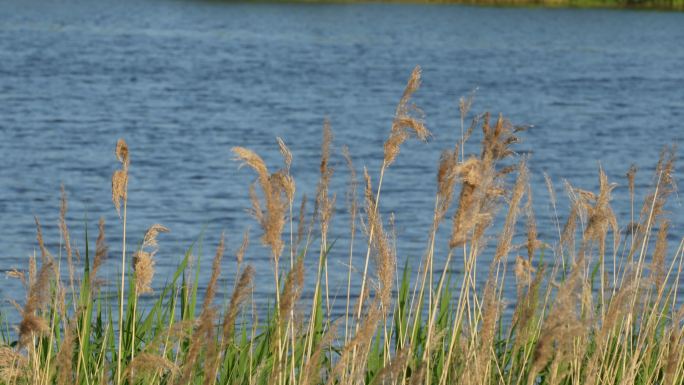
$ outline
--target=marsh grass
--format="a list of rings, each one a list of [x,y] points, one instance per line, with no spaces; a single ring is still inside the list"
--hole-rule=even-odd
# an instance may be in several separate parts
[[[613,186],[602,169],[598,169],[599,189],[595,193],[566,185],[572,206],[564,224],[559,219],[554,186],[546,175],[558,239],[539,240],[526,160],[514,152],[522,128],[488,114],[469,116],[473,97],[461,100],[461,140],[444,150],[437,168],[432,227],[425,229],[428,241],[422,259],[398,266],[391,218],[384,218],[380,208],[382,183],[391,181],[391,167],[407,139],[430,139],[420,111],[409,102],[420,85],[420,71],[417,67],[409,78],[384,145],[382,167],[375,178],[364,168],[361,180],[346,147],[343,151],[350,177],[346,203],[351,218],[349,245],[336,244],[327,238],[337,200],[329,181],[336,175],[330,164],[333,136],[329,122],[324,123],[319,182],[311,218],[306,215],[306,197],[295,203],[295,183],[290,171],[294,156],[280,137],[273,149],[282,153],[283,165],[269,168],[259,155],[244,147],[232,148],[236,159],[253,170],[256,177],[249,189],[251,212],[262,231],[260,242],[272,259],[274,306],[264,313],[257,312],[251,296],[255,271],[246,255],[248,231],[235,253],[235,284],[224,308],[215,302],[226,246],[222,235],[208,275],[199,273],[200,264],[191,261],[197,247],[192,244],[165,286],[150,295],[156,256],[168,228],[154,223],[137,246],[126,248],[128,170],[136,164],[123,139],[117,143],[115,154],[122,167],[112,176],[112,200],[123,225],[121,272],[116,303],[111,303],[101,289],[100,267],[108,256],[104,220],[99,221],[95,250],[74,248],[68,231],[66,193],[62,193],[60,224],[65,265],[46,248],[38,218],[36,222],[39,257],[33,256],[26,271],[11,271],[8,276],[21,280],[28,294],[22,304],[14,302],[22,321],[13,329],[3,330],[0,339],[0,381],[4,384],[405,384],[491,384],[514,385],[551,384],[684,384],[684,308],[679,297],[684,243],[668,244],[669,221],[665,203],[674,192],[674,149],[664,149],[656,165],[652,187],[638,208],[632,167],[627,174],[632,222],[621,227],[611,207]],[[343,318],[332,318],[327,259],[332,247],[341,247],[349,253]],[[305,264],[316,265],[312,301],[304,303]],[[483,138],[478,154],[463,151],[474,130],[482,130]],[[142,294],[155,296],[150,306],[137,306]],[[354,243],[365,243],[365,252],[357,255]],[[359,280],[361,291],[353,294],[352,281]],[[439,227],[452,226],[445,239]],[[447,250],[445,256],[434,258],[437,250]],[[351,267],[364,266],[359,276]],[[284,253],[290,263],[280,263]],[[504,290],[508,282],[515,290]]]

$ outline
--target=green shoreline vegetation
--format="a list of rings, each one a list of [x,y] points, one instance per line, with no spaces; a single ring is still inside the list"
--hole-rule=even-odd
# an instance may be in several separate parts
[[[292,3],[323,4],[358,4],[387,3],[410,4],[456,4],[476,6],[536,8],[536,7],[553,8],[587,8],[610,9],[652,10],[671,11],[684,11],[684,0],[256,0],[257,2]],[[224,2],[227,0],[211,0],[210,1]]]
[[[155,263],[169,229],[154,223],[145,234],[126,234],[126,221],[137,213],[129,211],[129,169],[136,166],[136,157],[122,138],[114,148],[118,167],[112,177],[112,202],[122,224],[122,252],[110,256],[104,220],[100,219],[95,240],[86,238],[82,250],[75,247],[69,232],[66,191],[62,190],[59,251],[48,250],[37,218],[37,251],[25,270],[11,270],[7,275],[23,282],[27,297],[14,303],[21,322],[0,329],[0,383],[9,385],[132,384],[353,384],[592,385],[597,384],[680,385],[684,382],[684,310],[681,297],[684,239],[668,243],[669,223],[666,202],[675,191],[673,149],[665,148],[656,162],[652,187],[642,190],[635,185],[636,168],[627,169],[625,199],[631,207],[630,223],[620,225],[611,207],[614,184],[600,168],[598,191],[588,191],[566,184],[571,206],[561,220],[552,179],[546,178],[554,228],[543,232],[555,239],[539,239],[526,160],[514,151],[523,127],[516,127],[502,117],[471,113],[472,97],[460,99],[460,139],[444,150],[436,168],[434,210],[423,214],[433,218],[423,255],[399,264],[391,219],[380,209],[383,185],[392,184],[393,165],[405,140],[428,140],[431,135],[410,99],[420,86],[420,70],[416,67],[408,80],[382,150],[382,164],[377,176],[356,168],[346,147],[341,150],[348,167],[332,170],[333,134],[329,123],[324,123],[320,163],[312,165],[321,171],[313,204],[299,198],[291,167],[295,160],[287,144],[279,137],[274,148],[284,159],[275,169],[249,148],[233,147],[235,158],[255,180],[244,187],[251,200],[251,212],[262,231],[258,246],[250,246],[248,231],[228,261],[223,262],[227,247],[221,236],[208,274],[200,274],[201,247],[192,244],[164,285],[153,290]],[[257,310],[252,299],[254,272],[250,255],[269,254],[272,267],[272,307],[267,311]],[[346,292],[336,297],[328,279],[328,254],[332,247],[342,249],[348,262]],[[102,291],[100,267],[111,257],[121,264],[114,296]],[[336,207],[346,207],[351,219],[347,229],[329,230]],[[223,305],[216,299],[224,267],[235,280]],[[336,199],[329,182],[339,174],[349,181],[345,199]],[[465,152],[465,145],[477,129],[483,139],[476,153]],[[344,303],[344,316],[336,319],[330,314],[333,300]],[[313,276],[312,298],[303,298],[305,275]],[[349,230],[348,242],[335,242],[329,234]],[[151,300],[151,306],[138,305],[142,295]],[[361,287],[358,298],[351,287]]]

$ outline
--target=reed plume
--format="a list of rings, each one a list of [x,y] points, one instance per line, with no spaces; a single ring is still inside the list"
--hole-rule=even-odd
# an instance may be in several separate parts
[[[143,352],[136,356],[127,367],[126,372],[126,378],[132,383],[144,378],[144,375],[155,374],[160,371],[169,375],[169,380],[173,380],[178,373],[179,369],[177,364],[165,357],[156,354]]]
[[[9,267],[6,276],[20,280],[27,292],[26,304],[9,301],[20,312],[16,332],[0,328],[0,383],[11,385],[84,383],[94,385],[104,384],[197,385],[254,384],[291,385],[320,383],[341,384],[588,385],[602,384],[679,385],[684,377],[681,280],[684,269],[684,239],[673,245],[676,227],[666,200],[676,192],[673,148],[661,152],[653,181],[636,220],[630,209],[629,237],[619,238],[618,211],[612,212],[614,187],[605,171],[599,167],[597,193],[566,185],[571,204],[564,227],[556,210],[557,199],[549,176],[545,177],[553,212],[535,217],[527,158],[513,159],[520,129],[500,116],[476,115],[466,131],[464,124],[473,100],[460,99],[461,139],[442,152],[437,169],[432,226],[427,226],[428,249],[414,272],[414,251],[397,250],[397,238],[413,243],[413,229],[407,233],[393,211],[379,209],[383,177],[407,138],[427,139],[430,135],[411,99],[421,80],[418,67],[412,74],[396,110],[376,186],[364,166],[362,191],[357,192],[356,172],[347,147],[341,150],[351,175],[347,193],[351,234],[348,238],[334,231],[333,131],[325,120],[313,215],[307,218],[306,197],[303,193],[296,233],[294,227],[295,182],[292,176],[292,152],[281,137],[276,139],[283,165],[271,172],[261,157],[244,147],[232,148],[236,158],[257,173],[250,187],[251,211],[263,230],[262,241],[273,264],[275,301],[265,308],[254,298],[255,269],[244,261],[250,233],[247,229],[236,252],[235,282],[221,318],[216,304],[226,240],[222,234],[208,274],[203,270],[201,242],[192,243],[169,281],[137,308],[140,294],[151,293],[159,235],[169,230],[159,224],[151,226],[126,265],[127,186],[131,155],[124,140],[118,142],[114,153],[120,165],[112,177],[112,200],[123,225],[121,286],[99,291],[93,288],[108,259],[104,220],[100,218],[94,254],[88,241],[76,243],[68,231],[66,189],[62,187],[59,217],[60,247],[71,270],[84,253],[83,281],[76,287],[77,272],[61,273],[36,218],[38,250],[29,256],[27,271]],[[346,283],[328,280],[327,260],[338,262],[340,254],[327,239],[334,232],[337,245],[348,242],[349,262]],[[354,240],[357,226],[362,226],[368,247],[360,282],[355,282]],[[469,157],[465,143],[477,127],[483,131],[481,148]],[[638,191],[633,167],[627,176],[631,206]],[[317,266],[310,258],[316,230],[321,232]],[[287,245],[292,263],[282,271],[277,263]],[[454,215],[451,232],[437,228],[447,215]],[[444,250],[447,256],[440,272],[432,264]],[[289,245],[281,236],[287,219],[290,223]],[[312,283],[304,279],[305,272],[319,268]],[[397,271],[398,254],[407,258],[405,269]],[[242,312],[251,305],[251,320],[239,321]],[[335,333],[344,316],[345,338]],[[547,246],[547,236],[557,233],[554,247]],[[311,298],[310,306],[301,307],[300,298]],[[347,297],[345,310],[334,300]],[[603,259],[612,252],[612,269]],[[126,269],[135,275],[126,283]]]
[[[45,245],[42,231],[42,227],[39,220],[37,216],[35,216],[34,219],[36,227],[37,239],[38,244],[41,252],[41,264],[45,264],[51,259],[51,255]]]
[[[384,145],[384,165],[388,166],[392,164],[399,153],[401,145],[413,134],[422,141],[426,141],[431,135],[420,118],[412,117],[411,112],[423,113],[418,108],[409,104],[411,98],[420,86],[421,70],[417,65],[412,72],[396,110],[394,119],[392,123],[390,135]]]
[[[123,139],[119,139],[116,144],[115,153],[117,159],[121,164],[121,169],[114,172],[112,179],[112,200],[120,217],[121,215],[121,203],[127,201],[128,173],[130,163],[128,146]]]
[[[287,194],[288,197],[294,193],[294,185],[290,183],[289,179],[284,177],[284,173],[276,172],[271,174],[262,158],[252,151],[242,147],[233,147],[232,151],[235,155],[235,160],[242,161],[241,166],[246,165],[253,169],[257,173],[258,181],[262,191],[265,202],[265,213],[255,193],[250,194],[253,206],[253,213],[263,229],[264,233],[261,239],[264,244],[270,246],[272,251],[272,256],[276,262],[282,253],[283,243],[281,236],[285,222],[285,203],[283,200],[283,194]]]
[[[19,346],[26,346],[30,343],[33,336],[39,336],[47,332],[49,328],[46,320],[36,313],[41,309],[45,309],[48,305],[50,297],[49,287],[50,281],[54,275],[53,263],[49,261],[46,264],[42,265],[35,280],[30,287],[26,303],[22,311],[22,320],[19,326]]]
[[[160,233],[166,233],[170,230],[161,224],[154,224],[147,229],[141,247],[133,256],[133,267],[135,274],[135,289],[136,295],[139,295],[152,292],[151,284],[154,274],[154,266],[155,264],[154,257],[158,250],[158,243],[157,238]]]
[[[96,277],[98,271],[107,258],[108,252],[108,247],[106,243],[105,236],[105,222],[103,217],[100,217],[98,225],[98,236],[96,242],[96,249],[92,267],[92,276]]]
[[[252,266],[248,265],[243,272],[242,272],[231,297],[228,309],[224,316],[222,327],[222,339],[225,345],[232,338],[234,331],[236,319],[241,306],[248,298],[250,293],[254,274],[254,270]]]
[[[18,382],[18,378],[23,378],[27,376],[27,371],[29,364],[27,358],[12,348],[3,345],[0,349],[0,379],[6,383],[9,384]]]

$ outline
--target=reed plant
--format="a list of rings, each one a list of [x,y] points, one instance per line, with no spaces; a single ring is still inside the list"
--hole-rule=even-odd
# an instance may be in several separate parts
[[[254,171],[255,181],[246,189],[251,199],[251,213],[262,230],[261,247],[249,253],[249,231],[235,253],[236,263],[222,261],[227,247],[221,236],[208,274],[200,274],[200,265],[192,260],[199,246],[191,244],[167,283],[152,291],[159,235],[170,231],[160,223],[151,225],[137,246],[126,245],[128,170],[136,165],[125,141],[119,141],[114,152],[121,167],[112,176],[112,199],[123,226],[120,273],[115,294],[103,290],[101,266],[109,256],[103,219],[98,222],[95,248],[77,249],[73,244],[66,219],[67,199],[63,189],[60,217],[61,249],[54,255],[45,244],[38,218],[36,222],[39,255],[30,257],[27,270],[11,270],[7,276],[21,280],[27,292],[25,300],[14,302],[21,322],[6,326],[0,335],[0,380],[1,384],[183,384],[423,384],[522,385],[545,384],[649,384],[680,385],[684,383],[684,308],[681,293],[684,240],[671,235],[666,202],[675,191],[673,148],[664,148],[656,164],[652,186],[638,206],[634,167],[627,172],[632,221],[621,226],[611,206],[614,185],[600,168],[598,192],[565,185],[571,204],[563,222],[558,214],[555,185],[546,177],[555,226],[542,233],[558,234],[552,239],[540,239],[533,204],[527,158],[518,156],[515,147],[523,130],[502,117],[471,113],[472,97],[460,101],[461,138],[444,151],[436,168],[436,196],[423,257],[400,264],[390,222],[381,208],[382,183],[391,183],[392,167],[406,140],[427,141],[431,134],[411,100],[420,85],[420,68],[414,69],[395,111],[378,175],[356,170],[349,149],[342,150],[350,174],[345,204],[339,204],[331,189],[333,134],[329,121],[323,127],[319,183],[310,216],[304,196],[298,203],[294,178],[291,174],[292,152],[280,137],[274,149],[283,155],[282,165],[269,167],[257,153],[242,146],[231,149],[237,161]],[[255,273],[248,254],[262,252],[269,252],[273,276],[273,306],[259,314],[251,297]],[[343,249],[349,263],[343,317],[333,317],[327,259],[333,247]],[[337,205],[347,207],[351,220],[347,245],[327,239]],[[215,299],[226,265],[235,277],[227,303],[220,307]],[[303,301],[306,266],[316,266],[311,301]],[[466,144],[476,130],[481,130],[483,139],[476,154],[465,152]],[[149,305],[140,305],[141,294],[153,299]]]

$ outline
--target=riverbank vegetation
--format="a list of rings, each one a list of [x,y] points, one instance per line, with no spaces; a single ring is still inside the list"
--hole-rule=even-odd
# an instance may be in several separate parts
[[[628,9],[684,11],[684,0],[273,0],[278,2],[287,1],[303,3],[399,3],[432,4],[460,4],[480,6],[523,7],[573,8],[613,8]]]
[[[636,169],[630,168],[625,179],[634,220],[620,225],[611,207],[614,184],[600,168],[598,191],[589,191],[566,185],[571,204],[568,213],[554,215],[553,239],[539,239],[525,157],[515,154],[521,130],[500,116],[471,113],[471,98],[460,100],[461,139],[445,149],[435,169],[436,192],[431,227],[425,230],[427,242],[423,257],[400,264],[390,220],[381,209],[383,186],[392,182],[392,166],[406,140],[428,141],[430,133],[410,100],[420,85],[420,70],[415,68],[400,100],[382,151],[383,163],[377,176],[355,166],[347,148],[342,149],[348,170],[332,170],[333,132],[328,122],[323,127],[320,164],[311,165],[321,171],[313,203],[298,199],[296,182],[290,171],[295,158],[282,138],[273,147],[282,154],[282,165],[267,165],[252,149],[233,147],[234,159],[256,177],[245,189],[252,202],[251,212],[263,233],[257,243],[246,236],[228,260],[223,236],[216,246],[210,273],[200,273],[192,245],[171,277],[155,277],[155,260],[168,228],[152,223],[139,244],[126,244],[128,209],[128,172],[137,164],[124,139],[118,141],[115,151],[118,167],[112,178],[112,203],[123,225],[122,253],[110,256],[105,223],[100,219],[95,236],[80,251],[69,236],[66,193],[62,194],[60,250],[48,250],[37,218],[37,249],[27,268],[7,273],[25,284],[27,296],[14,302],[21,322],[7,326],[0,336],[0,382],[4,384],[446,384],[682,384],[684,380],[684,308],[681,297],[683,238],[670,235],[666,202],[675,191],[673,149],[665,149],[654,163],[653,184],[647,192],[635,188]],[[344,302],[344,316],[332,317],[327,257],[332,247],[348,251],[347,292],[336,299]],[[272,263],[272,309],[259,313],[252,300],[254,270],[247,255],[267,252]],[[350,215],[348,244],[329,239],[331,218],[344,206]],[[104,292],[100,268],[109,257],[121,260],[116,293]],[[215,298],[222,273],[236,276],[228,302],[221,306]],[[476,129],[483,138],[476,154],[462,150]],[[348,191],[335,194],[329,186],[333,177],[348,178]],[[553,182],[547,179],[552,211],[559,213]],[[305,274],[315,274],[313,286],[304,288]],[[139,305],[142,295],[157,299],[149,306]],[[154,280],[167,282],[153,292]]]

